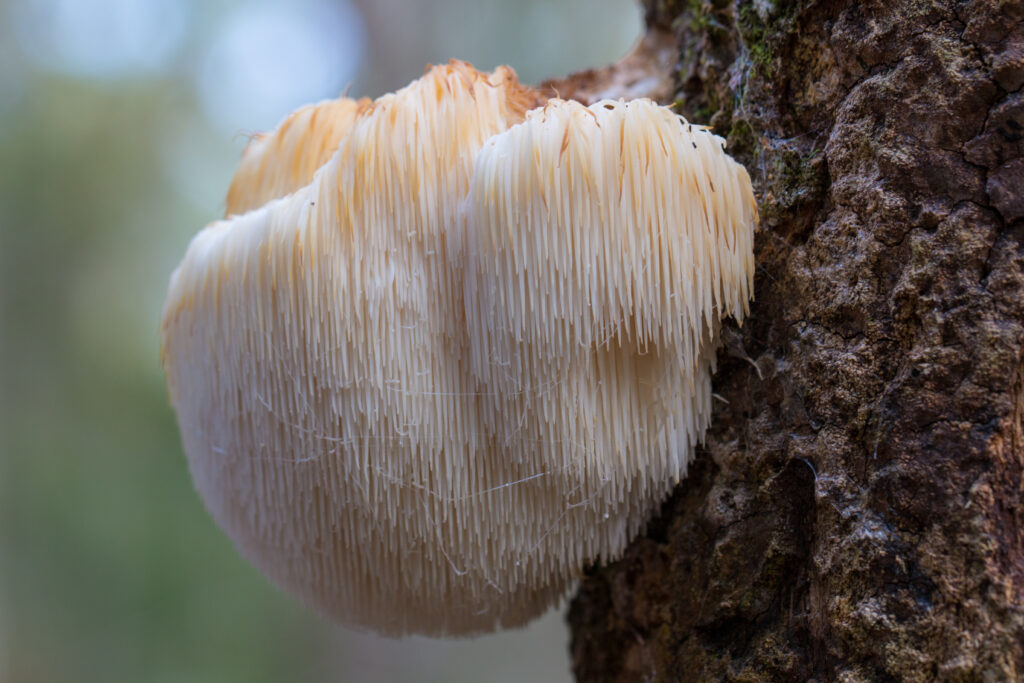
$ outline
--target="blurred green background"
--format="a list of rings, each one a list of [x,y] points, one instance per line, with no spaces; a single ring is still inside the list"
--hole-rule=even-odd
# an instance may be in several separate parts
[[[613,61],[640,35],[640,12],[630,0],[434,0],[303,0],[281,3],[224,0],[0,0],[0,682],[103,681],[568,681],[568,632],[558,612],[527,629],[470,641],[383,640],[326,623],[275,589],[242,560],[211,521],[191,486],[158,362],[158,322],[167,280],[193,233],[223,213],[223,196],[248,132],[269,128],[294,107],[341,93],[376,96],[420,76],[426,63],[461,57],[484,69],[509,62],[527,82]]]

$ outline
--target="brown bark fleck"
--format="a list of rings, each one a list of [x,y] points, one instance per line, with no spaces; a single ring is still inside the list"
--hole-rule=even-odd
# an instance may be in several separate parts
[[[649,25],[673,32],[679,57],[675,80],[680,113],[728,137],[731,152],[753,172],[763,219],[757,242],[756,303],[742,329],[727,328],[714,389],[721,398],[703,453],[658,518],[618,563],[590,571],[570,609],[576,677],[590,681],[680,680],[997,681],[1024,679],[1024,121],[1024,3],[1013,1],[714,0],[710,2],[647,1]]]

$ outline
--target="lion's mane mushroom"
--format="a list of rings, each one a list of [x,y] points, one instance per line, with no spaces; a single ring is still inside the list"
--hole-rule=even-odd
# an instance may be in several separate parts
[[[710,379],[720,318],[744,316],[752,285],[752,234],[756,213],[748,175],[722,151],[722,140],[648,101],[580,103],[541,99],[504,67],[488,75],[454,61],[371,103],[338,105],[336,126],[310,115],[290,120],[244,158],[228,213],[259,207],[201,230],[172,278],[162,326],[164,364],[193,478],[210,511],[245,555],[282,586],[340,621],[389,633],[466,634],[523,624],[558,599],[587,563],[616,558],[684,472],[710,417]],[[317,158],[331,145],[336,151],[316,173],[293,160]]]

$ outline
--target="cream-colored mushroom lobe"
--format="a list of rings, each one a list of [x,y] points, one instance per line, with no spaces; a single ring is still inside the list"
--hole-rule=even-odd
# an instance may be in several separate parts
[[[272,133],[255,135],[247,145],[227,194],[226,211],[227,216],[239,214],[258,208],[270,200],[285,196],[308,184],[316,171],[331,158],[343,137],[348,134],[358,115],[370,105],[369,99],[356,100],[341,98],[303,107],[291,114]]]
[[[163,321],[164,364],[193,479],[206,505],[243,554],[280,585],[341,622],[387,634],[466,635],[524,623],[557,602],[587,563],[616,558],[683,474],[710,419],[710,382],[720,318],[742,318],[752,292],[754,206],[748,174],[723,152],[721,139],[648,101],[577,103],[555,100],[533,110],[537,98],[505,67],[486,75],[455,61],[355,112],[329,161],[300,189],[200,231],[172,279]]]

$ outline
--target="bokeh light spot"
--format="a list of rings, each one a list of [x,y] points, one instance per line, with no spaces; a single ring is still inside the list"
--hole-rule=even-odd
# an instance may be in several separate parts
[[[294,108],[313,101],[336,96],[357,74],[364,50],[365,30],[360,12],[348,2],[326,2],[322,0],[306,0],[285,5],[257,4],[241,5],[225,17],[202,60],[197,78],[201,105],[211,123],[229,132],[265,130],[272,127]]]
[[[11,22],[16,42],[30,61],[42,68],[75,76],[114,79],[158,72],[169,68],[178,54],[186,34],[191,14],[191,2],[178,0],[26,0],[10,6]]]

